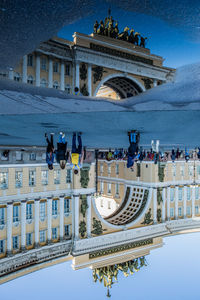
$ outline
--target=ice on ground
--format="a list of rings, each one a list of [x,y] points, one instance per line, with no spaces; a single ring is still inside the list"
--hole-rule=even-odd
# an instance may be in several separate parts
[[[36,87],[31,85],[17,82],[8,79],[0,80],[0,115],[25,114],[49,114],[47,113],[56,114],[72,112],[83,112],[106,111],[124,111],[128,109],[106,99],[100,99],[96,98],[79,96],[67,95],[66,92],[54,89],[40,87]]]
[[[188,65],[178,68],[173,82],[166,83],[151,89],[135,97],[133,97],[120,101],[121,104],[130,108],[137,111],[158,110],[200,110],[200,63]]]

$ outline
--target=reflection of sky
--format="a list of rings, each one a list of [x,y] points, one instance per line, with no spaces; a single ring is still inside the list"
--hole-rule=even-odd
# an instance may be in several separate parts
[[[152,299],[193,299],[199,295],[199,289],[200,261],[199,257],[200,241],[200,232],[188,235],[183,235],[171,237],[164,240],[165,245],[161,248],[153,251],[147,258],[148,266],[143,268],[137,273],[127,278],[121,274],[119,277],[119,283],[113,286],[111,290],[112,299],[135,299],[139,300]],[[71,262],[67,262],[28,275],[2,285],[0,289],[1,299],[6,300],[18,299],[23,300],[27,299],[32,300],[39,299],[69,299],[73,300],[80,299],[95,299],[100,300],[105,299],[106,290],[101,283],[93,283],[92,278],[92,271],[88,269],[73,271],[70,266]]]
[[[125,26],[129,26],[139,32],[145,36],[150,37],[150,41],[147,45],[151,50],[152,53],[163,56],[166,60],[165,59],[164,65],[172,67],[177,67],[182,65],[199,61],[200,45],[197,43],[189,41],[185,34],[178,29],[169,25],[163,21],[151,16],[143,15],[117,9],[113,9],[112,12],[113,18],[119,22],[119,30],[122,31]],[[73,32],[76,31],[87,34],[93,33],[93,25],[96,19],[99,21],[107,16],[107,8],[105,5],[104,7],[93,15],[92,15],[65,27],[59,31],[58,36],[71,40]]]

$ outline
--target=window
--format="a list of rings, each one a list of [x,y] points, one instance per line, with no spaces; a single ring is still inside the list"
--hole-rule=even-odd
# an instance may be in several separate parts
[[[53,84],[53,88],[58,89],[59,86],[57,81],[54,81]]]
[[[58,73],[58,62],[54,62],[53,65],[53,72]]]
[[[53,200],[52,203],[52,215],[55,216],[58,214],[58,200]]]
[[[34,85],[33,84],[33,76],[31,75],[29,75],[27,79],[27,83],[30,84]]]
[[[108,201],[108,209],[111,209],[111,201]]]
[[[183,189],[179,187],[178,192],[178,197],[179,201],[182,201],[183,195]]]
[[[199,213],[199,206],[195,206],[195,214],[198,215]]]
[[[199,200],[199,187],[195,187],[195,199],[198,200]]]
[[[67,169],[66,173],[67,171],[66,178],[66,183],[71,183],[72,181],[72,170],[71,169]]]
[[[60,184],[60,170],[54,170],[54,184]]]
[[[71,65],[67,64],[65,66],[65,74],[66,76],[70,76],[70,66]]]
[[[174,208],[170,208],[170,217],[172,217],[173,219],[174,215]]]
[[[119,185],[118,182],[115,186],[116,195],[119,195]]]
[[[40,220],[44,220],[46,215],[46,203],[44,202],[40,202]]]
[[[18,82],[20,81],[20,75],[17,71],[14,75],[14,80]]]
[[[108,165],[108,174],[111,174],[111,165]]]
[[[18,222],[19,222],[19,205],[14,205],[13,208],[13,223]]]
[[[36,153],[30,153],[29,159],[32,161],[36,160]]]
[[[43,87],[47,87],[47,83],[46,79],[42,78],[44,79],[41,79],[40,86]]]
[[[33,204],[31,203],[27,203],[26,208],[26,219],[28,220],[32,220],[33,216]]]
[[[29,66],[33,66],[33,55],[28,55],[27,60],[27,65]]]
[[[178,207],[178,216],[181,217],[182,215],[182,207]]]
[[[22,171],[16,171],[15,174],[15,184],[16,188],[22,187],[22,178],[23,174]]]
[[[100,183],[100,192],[103,193],[104,191],[104,182],[102,180]]]
[[[6,208],[2,207],[0,209],[0,225],[4,225],[5,223],[5,209]]]
[[[115,171],[117,176],[119,173],[119,164],[116,164],[115,167]]]
[[[70,199],[64,199],[64,212],[65,214],[70,212]]]
[[[193,174],[193,166],[189,165],[188,168],[189,177],[190,176],[194,175]]]
[[[191,207],[189,206],[187,206],[186,213],[187,215],[191,215]]]
[[[190,187],[187,187],[187,200],[189,201],[191,199],[190,192]]]
[[[27,233],[26,236],[26,244],[27,246],[31,246],[32,244],[32,233]]]
[[[111,194],[111,183],[108,183],[107,185],[108,189],[107,190],[108,194]]]
[[[16,151],[16,160],[18,161],[22,161],[23,159],[23,155],[21,151]]]
[[[172,169],[173,176],[176,176],[176,166],[177,165],[173,164],[173,171]]]
[[[0,240],[0,254],[4,253],[5,251],[5,241],[4,240]]]
[[[66,93],[69,94],[71,93],[71,88],[69,84],[66,84],[65,89]]]
[[[41,173],[41,177],[42,185],[47,185],[48,183],[48,171],[46,170],[42,170]]]
[[[1,172],[0,175],[0,188],[3,189],[7,189],[8,187],[8,173],[6,172]]]
[[[29,186],[35,186],[36,182],[35,177],[35,171],[30,170],[29,173]]]
[[[64,228],[64,233],[65,237],[69,237],[70,235],[70,225],[68,224],[69,225],[65,225]]]
[[[47,62],[46,58],[42,58],[41,61],[41,69],[46,71],[46,62]]]
[[[52,228],[52,239],[54,240],[58,238],[58,233],[57,230],[58,232],[57,228]]]
[[[14,236],[13,239],[13,249],[15,250],[19,249],[19,237],[18,236]]]
[[[43,230],[39,232],[40,236],[40,243],[44,243],[46,240],[46,232],[47,231]]]
[[[104,163],[100,164],[100,172],[103,173],[103,164]]]
[[[180,165],[180,175],[183,176],[184,176],[184,170],[185,168],[183,164],[181,167]]]
[[[171,188],[170,191],[170,201],[173,202],[174,200],[174,188]]]

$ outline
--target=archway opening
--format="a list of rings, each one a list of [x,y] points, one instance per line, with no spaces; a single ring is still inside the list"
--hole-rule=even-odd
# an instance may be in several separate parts
[[[118,76],[117,77],[111,78],[102,84],[98,90],[96,94],[97,97],[104,97],[116,100],[118,100],[135,96],[142,92],[142,89],[132,80],[126,77],[122,77]]]

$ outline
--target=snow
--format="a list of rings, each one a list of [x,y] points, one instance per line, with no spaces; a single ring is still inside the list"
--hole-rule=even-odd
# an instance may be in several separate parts
[[[178,68],[173,82],[166,83],[151,89],[135,97],[132,97],[121,101],[121,104],[127,107],[131,108],[136,111],[145,111],[154,110],[158,111],[169,110],[177,111],[184,110],[200,110],[200,63],[188,65]]]

